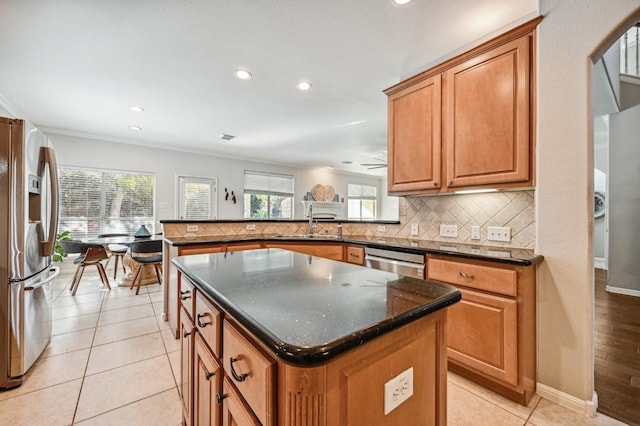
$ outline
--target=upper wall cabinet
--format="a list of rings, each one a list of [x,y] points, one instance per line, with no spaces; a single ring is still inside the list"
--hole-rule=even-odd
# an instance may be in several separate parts
[[[388,170],[392,191],[414,191],[440,188],[441,176],[441,75],[436,75],[408,87],[390,96],[388,101],[389,109]]]
[[[390,195],[415,195],[455,191],[463,189],[529,187],[534,186],[534,141],[533,98],[535,77],[534,48],[535,28],[542,18],[537,18],[482,45],[387,89],[389,122],[388,137],[389,191]]]

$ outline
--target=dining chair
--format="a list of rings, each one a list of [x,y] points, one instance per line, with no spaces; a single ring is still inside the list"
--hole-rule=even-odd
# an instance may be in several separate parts
[[[131,284],[131,290],[136,284],[136,295],[139,294],[140,287],[144,272],[145,266],[154,266],[158,284],[162,284],[161,275],[161,268],[163,256],[162,253],[162,240],[147,240],[143,241],[134,242],[130,244],[131,256],[133,260],[139,263],[139,267]]]
[[[111,289],[106,273],[101,261],[109,258],[103,245],[99,244],[87,243],[75,240],[59,241],[66,253],[80,253],[80,255],[74,259],[73,263],[77,265],[76,269],[73,276],[69,290],[75,295],[79,286],[85,267],[90,266],[96,266],[102,282],[110,291]]]
[[[126,270],[124,262],[124,257],[128,250],[128,246],[120,244],[107,244],[108,252],[109,257],[105,265],[105,270],[107,269],[110,261],[112,257],[115,258],[114,271],[113,278],[116,279],[117,275],[118,267],[118,263],[122,264],[123,273],[126,273]],[[98,235],[98,238],[128,237],[130,237],[130,234],[120,233],[109,233]]]

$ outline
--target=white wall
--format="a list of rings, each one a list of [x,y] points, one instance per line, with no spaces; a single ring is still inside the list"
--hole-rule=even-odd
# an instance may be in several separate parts
[[[337,193],[346,198],[347,183],[358,183],[377,186],[380,193],[386,194],[386,188],[382,186],[382,178],[343,174],[327,169],[306,169],[228,159],[198,154],[173,151],[92,139],[88,139],[49,133],[56,150],[59,166],[75,166],[154,173],[156,177],[156,220],[177,219],[176,204],[176,178],[178,174],[191,176],[214,177],[218,179],[218,219],[239,219],[243,217],[243,198],[244,170],[289,174],[294,176],[295,188],[295,202],[294,210],[296,218],[304,218],[304,210],[300,202],[305,193],[318,183],[332,185]],[[238,204],[233,204],[230,197],[228,201],[224,200],[224,187],[236,194]],[[396,216],[387,218],[394,221],[398,219],[396,209]]]
[[[592,64],[589,58],[600,45],[629,15],[640,7],[640,0],[539,0],[539,13],[545,16],[539,27],[538,45],[537,126],[537,170],[536,213],[538,230],[537,251],[546,257],[539,270],[538,303],[538,382],[583,401],[592,401],[593,388],[593,252],[591,235],[592,225],[593,157],[589,87]]]

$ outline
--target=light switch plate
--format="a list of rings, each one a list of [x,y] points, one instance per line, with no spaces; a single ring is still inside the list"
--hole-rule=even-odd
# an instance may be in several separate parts
[[[382,233],[386,232],[386,226],[384,225],[378,225],[377,230],[379,231],[377,232],[382,232]]]
[[[198,229],[198,225],[187,225],[187,232],[197,232],[199,228]]]
[[[471,240],[479,240],[480,238],[480,226],[474,225],[475,226],[471,226]]]
[[[445,237],[455,238],[458,236],[457,229],[457,225],[451,225],[441,224],[440,227],[440,236]]]
[[[510,242],[511,238],[510,227],[488,227],[487,234],[487,240],[493,241]]]

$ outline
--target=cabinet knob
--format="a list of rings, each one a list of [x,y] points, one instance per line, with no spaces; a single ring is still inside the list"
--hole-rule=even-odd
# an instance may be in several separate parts
[[[221,404],[224,399],[228,397],[228,394],[222,394],[218,393],[217,395],[216,393],[216,400],[218,404]]]
[[[211,377],[215,376],[215,372],[210,372],[206,371],[205,374],[205,378],[208,382],[209,381]]]
[[[181,291],[180,294],[180,299],[182,300],[186,300],[190,298],[191,296],[191,291]]]
[[[474,279],[474,275],[468,274],[464,272],[460,271],[458,274],[460,277],[468,279]]]
[[[234,363],[238,361],[238,358],[232,357],[230,359],[230,367],[232,375],[235,380],[239,382],[245,381],[248,375],[247,373],[239,374],[235,371],[234,364]]]
[[[212,323],[210,322],[202,322],[201,319],[202,318],[206,316],[208,314],[197,314],[196,319],[196,320],[198,327],[203,328]]]
[[[453,181],[452,183],[452,180],[448,180],[450,181],[447,181],[447,185],[452,185]]]
[[[435,180],[433,183],[434,188],[436,186],[438,186],[438,184]]]

